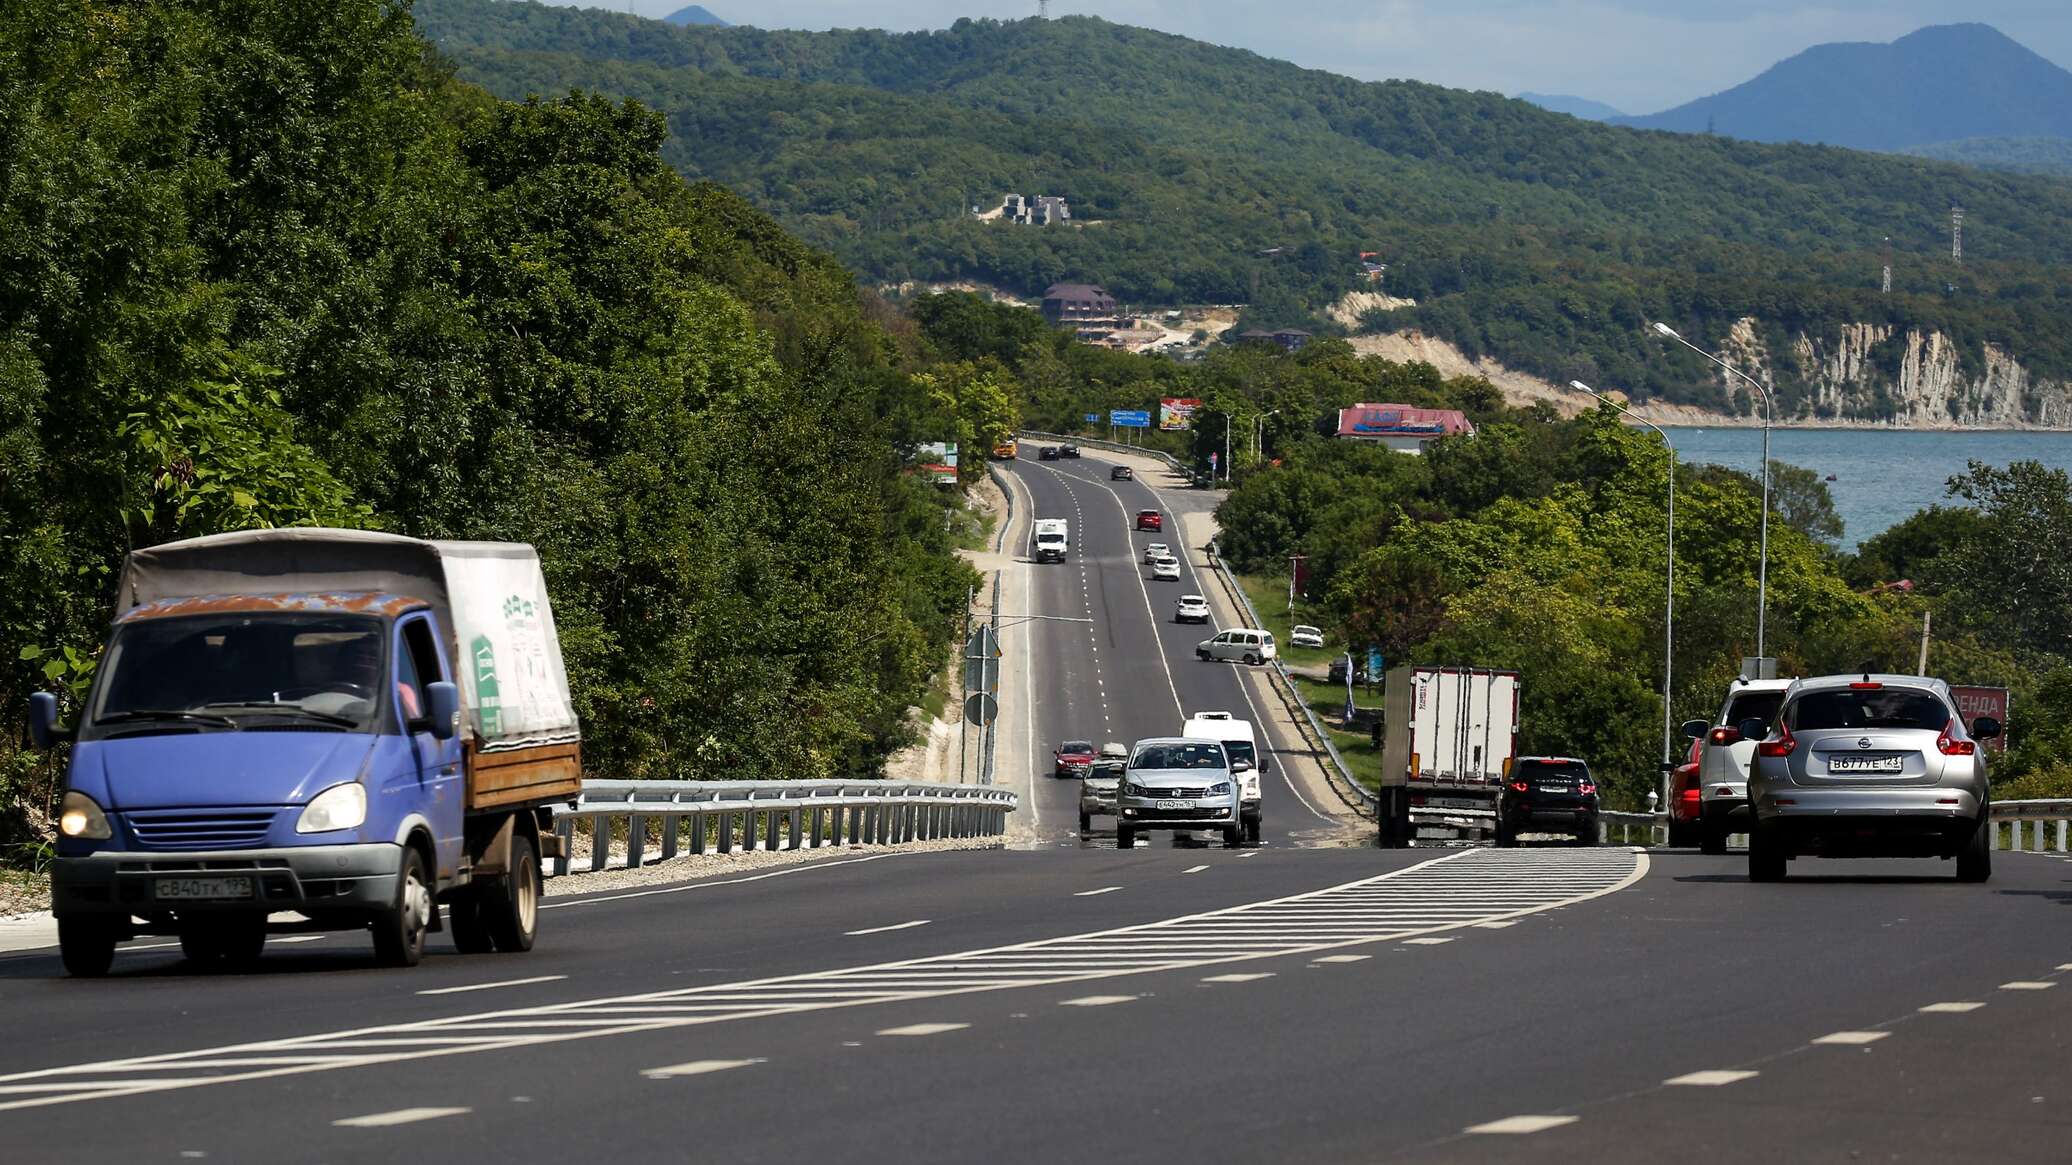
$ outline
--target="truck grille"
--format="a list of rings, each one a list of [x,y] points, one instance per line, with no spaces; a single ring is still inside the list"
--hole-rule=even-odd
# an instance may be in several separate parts
[[[277,811],[263,810],[131,812],[125,816],[139,843],[149,848],[164,850],[198,850],[254,847],[264,842]]]

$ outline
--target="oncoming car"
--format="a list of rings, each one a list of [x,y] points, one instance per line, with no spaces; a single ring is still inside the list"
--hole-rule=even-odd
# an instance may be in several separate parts
[[[1947,685],[1939,679],[1894,674],[1809,678],[1792,683],[1773,726],[1757,745],[1747,787],[1750,809],[1749,880],[1779,882],[1794,857],[1953,857],[1958,881],[1985,882],[1990,876],[1990,794],[1985,754],[1977,742],[2000,735],[2001,724],[1988,716],[1965,726]],[[1751,718],[1740,731],[1752,736],[1762,723]]]
[[[1083,777],[1090,769],[1095,759],[1095,746],[1089,740],[1067,740],[1054,751],[1054,777],[1059,778]]]
[[[1053,446],[1045,446],[1039,448],[1039,460],[1048,461],[1057,460],[1059,456],[1059,450]]]
[[[1204,596],[1196,594],[1182,595],[1176,602],[1174,620],[1177,624],[1191,622],[1205,624],[1210,620],[1209,606]]]
[[[1320,648],[1324,647],[1324,638],[1320,629],[1310,625],[1296,625],[1291,629],[1289,642],[1295,647]]]
[[[1132,467],[1124,465],[1113,465],[1110,471],[1110,480],[1133,480],[1134,475]]]
[[[1235,772],[1220,741],[1179,738],[1149,738],[1135,743],[1119,791],[1117,803],[1117,846],[1125,850],[1132,847],[1139,830],[1214,830],[1220,832],[1227,849],[1242,846],[1238,776],[1250,767],[1239,761]]]
[[[1181,568],[1178,560],[1170,556],[1164,556],[1153,561],[1151,565],[1152,569],[1152,578],[1156,581],[1179,581],[1181,577]]]
[[[1078,814],[1079,831],[1083,837],[1090,829],[1095,815],[1112,816],[1116,815],[1118,790],[1129,756],[1129,749],[1118,742],[1108,742],[1102,746],[1099,754],[1081,781]]]

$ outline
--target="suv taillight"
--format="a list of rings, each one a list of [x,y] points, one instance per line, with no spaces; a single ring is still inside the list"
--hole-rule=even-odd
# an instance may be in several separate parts
[[[1708,735],[1707,739],[1710,744],[1717,746],[1734,744],[1741,740],[1741,735],[1736,728],[1722,726],[1712,729]]]
[[[1757,747],[1758,754],[1762,757],[1771,758],[1789,757],[1795,750],[1797,742],[1788,728],[1780,722],[1776,728],[1777,735],[1760,742]]]
[[[1522,781],[1512,781],[1509,787],[1514,791],[1523,793],[1530,791],[1530,786],[1528,782]]]
[[[1957,756],[1970,756],[1976,753],[1977,746],[1974,741],[1957,739],[1952,735],[1958,723],[1953,719],[1944,726],[1937,739],[1938,750],[1944,755]]]
[[[1579,784],[1578,790],[1581,795],[1591,795],[1595,794],[1597,790],[1595,784],[1588,781],[1584,781]]]

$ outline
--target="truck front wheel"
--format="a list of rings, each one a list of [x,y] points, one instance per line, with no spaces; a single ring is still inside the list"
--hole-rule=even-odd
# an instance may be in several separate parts
[[[61,959],[68,973],[73,977],[92,978],[105,976],[111,967],[113,954],[118,940],[118,933],[113,919],[90,915],[57,920]]]
[[[522,833],[511,838],[509,870],[505,877],[484,891],[481,900],[481,910],[489,935],[498,951],[509,953],[529,951],[534,944],[541,885],[541,874],[537,855],[531,839]]]
[[[373,919],[372,931],[376,960],[386,967],[415,967],[421,960],[431,913],[435,907],[422,855],[414,846],[405,846],[398,878],[395,903]]]

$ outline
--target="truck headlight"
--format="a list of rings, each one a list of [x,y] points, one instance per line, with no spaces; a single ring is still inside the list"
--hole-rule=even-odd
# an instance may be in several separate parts
[[[92,840],[104,840],[112,837],[112,829],[101,807],[91,797],[76,791],[68,791],[62,799],[58,830],[67,838]]]
[[[367,803],[364,787],[355,780],[334,785],[315,796],[304,809],[296,824],[296,832],[302,834],[328,832],[356,828],[365,822]]]

